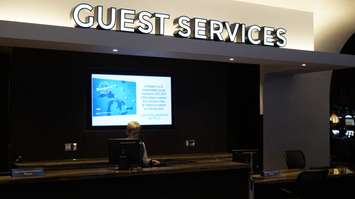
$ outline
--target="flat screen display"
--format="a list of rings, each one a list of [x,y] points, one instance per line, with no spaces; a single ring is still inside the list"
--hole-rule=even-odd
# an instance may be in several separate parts
[[[345,125],[348,126],[354,126],[355,124],[354,119],[352,118],[345,118]]]
[[[131,121],[136,121],[143,125],[172,125],[172,110],[171,77],[167,76],[154,76],[132,75],[95,74],[91,74],[91,116],[92,126],[126,126]]]

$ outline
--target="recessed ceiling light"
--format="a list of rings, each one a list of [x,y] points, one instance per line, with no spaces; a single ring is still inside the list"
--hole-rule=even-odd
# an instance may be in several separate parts
[[[300,65],[303,67],[306,67],[308,65],[304,63]]]
[[[118,49],[113,49],[112,51],[116,53],[118,52]]]
[[[236,59],[232,58],[229,58],[229,61],[234,61]]]

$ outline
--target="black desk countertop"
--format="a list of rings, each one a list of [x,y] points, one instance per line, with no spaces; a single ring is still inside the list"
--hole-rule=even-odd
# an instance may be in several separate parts
[[[146,168],[129,170],[118,170],[108,166],[108,159],[85,159],[71,160],[39,162],[17,163],[18,168],[44,168],[45,174],[44,176],[34,177],[22,177],[0,176],[0,184],[34,183],[38,182],[65,181],[105,178],[114,178],[134,176],[171,174],[210,171],[237,170],[244,169],[247,171],[249,167],[248,164],[237,162],[233,162],[231,154],[223,153],[218,154],[192,154],[180,155],[158,156],[152,156],[152,158],[160,160],[165,164],[159,167]]]
[[[283,169],[278,171],[280,172],[276,175],[272,176],[261,176],[260,174],[250,175],[249,181],[251,197],[257,199],[262,198],[285,198],[285,194],[283,190],[297,190],[297,178],[299,174],[306,170],[298,169]],[[322,190],[321,193],[317,192],[317,197],[311,197],[314,198],[349,198],[349,196],[353,195],[353,186],[355,182],[355,172],[347,167],[336,167],[334,168],[318,168],[321,169],[327,169],[329,172],[327,177],[324,183],[308,184],[309,187],[313,189],[319,186],[321,188],[317,190]]]
[[[255,184],[273,184],[289,182],[295,182],[297,178],[298,175],[305,170],[299,169],[282,169],[284,170],[279,170],[280,174],[273,176],[262,176],[259,174],[251,175],[250,177],[250,181]],[[348,176],[355,176],[355,172],[352,170],[348,168],[344,167],[339,167],[341,168],[331,168],[327,169],[329,170],[328,178],[334,178]]]

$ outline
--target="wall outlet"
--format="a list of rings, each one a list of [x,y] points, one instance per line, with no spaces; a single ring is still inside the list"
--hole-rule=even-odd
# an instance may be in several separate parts
[[[66,152],[69,151],[77,151],[78,149],[78,144],[76,143],[65,143],[64,149]]]
[[[190,140],[185,140],[185,146],[188,147],[195,147],[196,145],[196,141],[193,139],[188,139]]]
[[[65,144],[64,150],[67,151],[71,151],[71,143],[65,143],[64,146]]]
[[[78,149],[78,144],[76,143],[72,143],[72,151],[77,151]]]

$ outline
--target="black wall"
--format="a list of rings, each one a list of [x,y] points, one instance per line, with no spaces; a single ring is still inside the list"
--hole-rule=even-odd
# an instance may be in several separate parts
[[[1,88],[1,108],[2,112],[4,115],[8,115],[8,105],[9,79],[10,59],[10,55],[8,49],[5,49],[1,48],[0,51],[0,60]],[[9,143],[8,124],[8,117],[2,117],[6,119],[4,119],[0,120],[1,121],[0,126],[0,172],[5,171],[8,169],[8,147]]]
[[[13,148],[10,153],[15,156],[21,155],[24,160],[40,160],[69,158],[72,154],[64,153],[64,142],[78,142],[79,153],[74,155],[83,158],[106,156],[106,140],[110,137],[125,137],[124,129],[114,128],[89,128],[88,117],[90,113],[89,104],[90,73],[97,72],[136,74],[169,74],[173,76],[173,107],[175,119],[175,124],[173,128],[156,128],[144,129],[146,142],[149,154],[161,154],[203,152],[224,152],[232,148],[252,148],[256,146],[259,122],[259,66],[210,62],[125,56],[117,55],[81,53],[28,49],[13,49],[12,59],[13,63],[11,69],[14,73],[11,77],[13,84],[11,91],[10,111],[9,115]],[[187,149],[184,144],[186,139],[196,139],[197,146],[193,149]]]
[[[261,121],[259,101],[259,90],[255,90],[255,88],[259,88],[260,80],[258,71],[259,67],[251,67],[245,66],[241,69],[239,65],[237,69],[228,73],[227,82],[228,117],[229,124],[228,128],[231,133],[228,133],[228,150],[237,149],[256,149],[261,148],[262,140],[261,123],[257,123]]]
[[[355,76],[355,68],[346,68],[346,69],[334,70],[332,74],[331,86],[330,95],[330,114],[334,111],[342,112],[342,114],[345,114],[345,108],[349,111],[355,113],[355,86],[354,82]],[[347,140],[334,139],[331,135],[330,137],[331,149],[331,157],[333,162],[339,162],[350,163],[355,165],[355,138]],[[355,32],[345,44],[341,50],[341,54],[346,54],[355,55]]]

